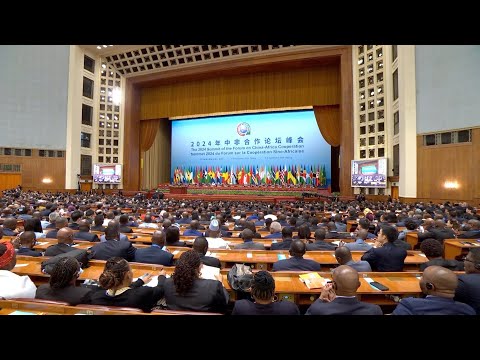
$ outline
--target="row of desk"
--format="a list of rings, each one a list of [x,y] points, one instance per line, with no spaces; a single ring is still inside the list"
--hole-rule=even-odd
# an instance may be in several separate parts
[[[359,296],[363,301],[367,301],[382,305],[392,305],[396,303],[392,298],[393,294],[400,297],[407,296],[418,296],[421,292],[419,285],[420,272],[395,272],[389,273],[372,272],[368,273],[359,273],[361,285],[358,291]],[[272,272],[275,282],[275,292],[280,299],[292,301],[300,305],[310,304],[318,298],[322,289],[310,289],[299,279],[299,274],[306,273],[305,271],[297,272]],[[46,259],[39,257],[17,256],[17,266],[12,271],[20,275],[28,275],[37,285],[48,282],[48,275],[41,272],[41,262]],[[164,267],[160,265],[144,264],[131,262],[130,265],[135,278],[148,272],[154,275],[158,275],[160,270],[164,269],[169,276],[174,272],[175,267]],[[97,280],[104,269],[105,261],[97,260],[91,260],[77,281],[82,282],[87,279]],[[363,277],[368,277],[385,285],[390,289],[387,291],[381,291],[371,287]],[[230,287],[227,280],[228,269],[222,269],[223,284],[229,292],[232,301],[236,300],[236,294]],[[331,272],[320,272],[321,276],[327,279],[331,279]]]
[[[238,249],[210,249],[207,255],[218,258],[222,264],[222,268],[228,268],[237,263],[246,263],[253,264],[254,269],[263,270],[271,270],[274,263],[281,259],[288,258],[290,253],[286,250],[260,250]],[[338,265],[334,251],[308,251],[304,256],[305,259],[311,259],[321,264],[324,271],[328,271],[333,267]],[[410,251],[405,260],[404,270],[418,271],[419,265],[429,260],[419,251]],[[34,248],[39,251],[45,251],[48,247],[57,243],[57,240],[53,239],[48,241],[42,241],[37,243]],[[174,255],[174,260],[178,259],[183,252],[191,249],[187,247],[169,247],[166,248]],[[87,249],[95,245],[96,243],[81,241],[76,241],[75,247],[82,249]],[[364,251],[352,251],[352,257],[354,261],[359,261],[364,253]],[[141,248],[150,245],[135,244],[135,246]]]

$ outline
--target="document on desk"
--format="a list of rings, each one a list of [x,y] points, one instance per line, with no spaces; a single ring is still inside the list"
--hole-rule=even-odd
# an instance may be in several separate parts
[[[218,276],[220,273],[220,268],[210,266],[203,264],[201,270],[200,277],[203,279],[208,279],[217,280],[215,277],[216,274]]]
[[[278,254],[277,256],[278,260],[282,260],[286,259],[286,255],[282,254]]]
[[[24,264],[17,264],[16,263],[15,268],[28,266],[30,264],[26,263]]]
[[[252,258],[253,257],[252,253],[248,252],[246,255],[247,258]]]

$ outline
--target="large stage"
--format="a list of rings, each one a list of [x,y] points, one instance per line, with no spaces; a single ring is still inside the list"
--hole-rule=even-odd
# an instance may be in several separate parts
[[[182,186],[167,184],[159,184],[157,191],[164,193],[164,198],[177,199],[223,200],[238,201],[259,201],[276,203],[282,201],[295,201],[299,200],[308,201],[331,200],[333,197],[329,188],[299,187],[260,186],[252,186],[230,185],[226,186],[190,185],[182,185]],[[155,191],[148,192],[149,197],[153,196]]]

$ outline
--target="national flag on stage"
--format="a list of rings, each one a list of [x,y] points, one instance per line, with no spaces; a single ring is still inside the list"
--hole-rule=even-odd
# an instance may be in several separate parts
[[[229,184],[230,184],[230,174],[228,170],[228,167],[225,167],[225,171],[223,172],[222,173],[222,183]]]
[[[236,170],[235,172],[234,167],[232,164],[230,171],[230,184],[236,184],[237,182]]]
[[[292,170],[290,167],[287,173],[287,181],[291,181],[295,186],[297,184],[297,180],[293,172],[295,172],[295,171],[294,167]]]
[[[256,185],[258,185],[258,177],[259,171],[257,166],[254,170],[254,172],[252,178],[252,182]]]
[[[280,170],[279,176],[281,185],[285,185],[285,177],[287,170],[286,171],[286,166],[285,164],[284,169],[283,168],[282,170],[280,166]]]
[[[311,183],[311,171],[308,171],[308,167],[306,167],[305,173],[306,183],[310,185]]]

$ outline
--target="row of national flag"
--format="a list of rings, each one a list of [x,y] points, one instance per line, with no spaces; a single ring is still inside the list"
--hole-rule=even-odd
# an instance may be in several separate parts
[[[310,165],[258,166],[251,165],[247,166],[187,166],[185,167],[179,166],[174,169],[172,182],[175,184],[223,184],[256,185],[266,184],[267,185],[276,185],[303,184],[312,185],[316,187],[327,186],[327,175],[325,165]]]

